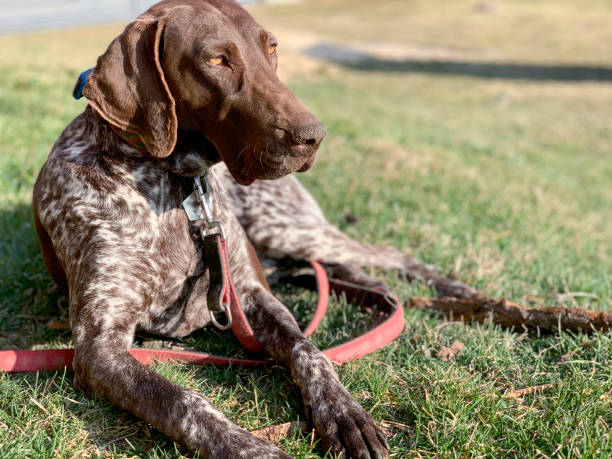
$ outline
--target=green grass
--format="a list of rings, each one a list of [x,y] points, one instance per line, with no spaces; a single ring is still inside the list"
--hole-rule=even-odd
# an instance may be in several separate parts
[[[382,72],[375,61],[357,68],[309,62],[289,52],[285,59],[304,71],[291,70],[290,86],[326,124],[329,132],[314,170],[301,176],[330,219],[355,238],[397,246],[490,294],[532,305],[553,304],[612,312],[612,124],[612,82],[558,82],[458,75],[430,67],[423,72]],[[407,309],[405,332],[394,343],[370,357],[337,368],[344,384],[388,431],[394,457],[432,456],[605,457],[612,455],[612,333],[543,335],[446,321],[432,314]],[[39,254],[30,209],[31,191],[38,170],[63,127],[85,106],[70,97],[76,74],[91,66],[120,26],[102,27],[1,37],[0,84],[0,348],[25,348],[70,345],[70,334],[47,329],[48,320],[67,316],[67,302],[56,291]],[[596,25],[612,16],[606,1],[524,1],[496,3],[490,13],[480,13],[471,2],[414,1],[347,2],[316,2],[254,10],[256,16],[283,39],[283,31],[325,34],[325,41],[380,40],[475,51],[485,56],[488,49],[502,50],[495,62],[610,66],[610,28]],[[0,375],[0,457],[175,457],[189,453],[132,416],[72,389],[70,372],[35,375]],[[156,369],[172,380],[206,394],[233,420],[249,430],[302,418],[298,392],[282,369],[199,368],[159,364]],[[313,341],[324,347],[357,333],[368,317],[338,301]],[[200,331],[184,342],[199,350],[238,354],[241,348],[228,334]],[[282,288],[278,293],[304,324],[315,300],[311,293]],[[299,434],[279,445],[296,457],[318,457],[322,452]],[[378,272],[403,298],[431,293],[424,286],[410,283]],[[449,364],[436,358],[437,350],[456,339],[465,343],[465,351]],[[544,384],[552,387],[516,400],[503,398],[509,390]],[[359,218],[355,225],[344,219],[348,211]]]

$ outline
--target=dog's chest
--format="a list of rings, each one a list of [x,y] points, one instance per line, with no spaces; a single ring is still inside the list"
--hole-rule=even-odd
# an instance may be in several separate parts
[[[173,233],[173,237],[161,244],[160,257],[160,271],[156,277],[158,284],[156,288],[157,292],[146,312],[140,319],[139,327],[147,331],[170,337],[182,337],[210,323],[210,315],[207,305],[207,294],[209,286],[209,275],[200,240],[190,232]]]
[[[201,240],[195,223],[190,223],[181,203],[193,190],[193,179],[177,175],[162,167],[154,160],[127,152],[109,157],[99,154],[100,149],[85,140],[74,126],[61,137],[41,173],[37,194],[41,221],[49,233],[61,264],[70,279],[77,279],[85,273],[98,294],[116,300],[122,297],[128,299],[139,298],[133,309],[139,311],[139,326],[148,331],[168,336],[183,336],[210,323],[206,300],[209,279]],[[224,208],[218,197],[214,209]]]
[[[200,235],[200,222],[190,222],[182,205],[183,200],[193,191],[192,179],[179,177],[164,170],[153,169],[145,174],[140,170],[134,174],[137,187],[147,201],[149,207],[148,218],[155,233],[156,269],[157,294],[153,296],[153,301],[141,319],[139,326],[148,331],[166,336],[179,337],[184,336],[211,323],[206,299],[209,283],[209,277],[202,239]]]

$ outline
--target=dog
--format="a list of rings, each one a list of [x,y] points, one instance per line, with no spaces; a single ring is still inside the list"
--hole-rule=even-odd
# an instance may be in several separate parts
[[[277,77],[277,39],[262,27],[234,0],[163,0],[128,25],[100,58],[81,90],[90,105],[68,125],[55,144],[35,183],[33,204],[36,228],[45,264],[59,288],[69,295],[70,322],[75,348],[74,385],[131,412],[175,440],[209,458],[286,458],[287,454],[230,422],[202,395],[178,386],[136,361],[129,353],[136,329],[178,339],[211,324],[216,314],[207,298],[211,276],[197,221],[190,221],[181,203],[192,193],[194,176],[208,177],[212,199],[210,212],[223,223],[228,242],[228,260],[237,296],[258,342],[270,357],[288,369],[303,398],[304,405],[326,451],[344,452],[354,458],[386,457],[389,446],[377,424],[341,384],[329,360],[303,336],[291,314],[270,291],[257,254],[268,259],[320,260],[332,275],[367,286],[381,286],[362,270],[366,266],[397,271],[410,278],[423,279],[449,296],[471,296],[475,291],[457,281],[448,284],[436,271],[393,248],[368,245],[350,239],[327,221],[314,200],[292,174],[310,169],[326,132],[325,127]]]

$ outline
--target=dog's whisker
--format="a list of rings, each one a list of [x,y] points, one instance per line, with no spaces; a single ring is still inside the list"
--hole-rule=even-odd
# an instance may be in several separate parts
[[[236,157],[236,161],[240,161],[239,160],[241,156],[246,150],[252,146],[253,145],[246,145],[240,150]]]

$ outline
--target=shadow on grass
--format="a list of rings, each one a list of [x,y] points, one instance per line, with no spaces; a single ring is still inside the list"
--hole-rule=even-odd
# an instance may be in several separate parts
[[[40,252],[34,227],[31,208],[29,204],[20,203],[12,205],[6,205],[0,208],[0,348],[30,348],[38,344],[49,343],[59,344],[70,338],[66,332],[48,329],[47,324],[51,320],[67,316],[68,310],[67,300],[59,293],[45,267]]]
[[[454,60],[422,59],[410,58],[401,60],[385,59],[363,53],[352,48],[339,46],[333,44],[321,43],[308,48],[304,52],[307,56],[336,63],[351,69],[366,71],[376,71],[437,74],[453,76],[469,76],[481,78],[500,79],[514,79],[567,82],[607,82],[612,81],[612,68],[599,66],[573,65],[547,65],[487,62],[474,62]]]

